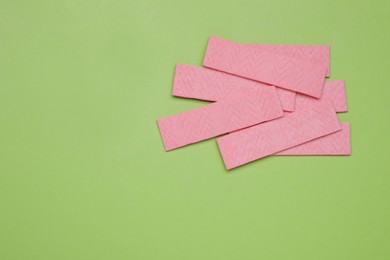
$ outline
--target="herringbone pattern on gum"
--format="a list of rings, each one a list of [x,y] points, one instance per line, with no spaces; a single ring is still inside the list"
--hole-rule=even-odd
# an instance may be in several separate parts
[[[283,112],[276,91],[274,87],[269,87],[254,95],[241,95],[234,98],[221,101],[159,119],[158,123],[166,151],[220,135],[283,116]]]
[[[209,101],[219,101],[239,95],[243,94],[252,95],[270,86],[270,85],[258,82],[222,72],[206,68],[196,66],[181,64],[177,64],[175,71],[174,81],[172,95],[180,97],[191,98]],[[277,91],[284,111],[293,111],[295,103],[295,92],[277,88]]]
[[[276,154],[277,155],[351,155],[350,140],[350,123],[342,122],[341,125],[341,130],[331,134],[325,136],[294,147],[283,151]]]
[[[244,44],[240,44],[232,42],[214,36],[210,36],[203,64],[208,67],[233,74],[297,92],[318,98],[321,97],[322,89],[327,71],[322,65],[316,64],[277,54],[260,50]]]
[[[331,104],[326,103],[308,110],[295,112],[288,114],[281,118],[268,122],[264,123],[218,138],[217,142],[224,161],[225,165],[228,170],[258,159],[268,156],[332,133],[341,129],[335,112]]]

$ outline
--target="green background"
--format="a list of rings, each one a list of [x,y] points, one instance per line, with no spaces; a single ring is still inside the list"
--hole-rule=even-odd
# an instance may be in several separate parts
[[[390,201],[389,136],[390,88],[389,83],[390,1],[204,1],[60,0],[0,0],[0,259],[23,260],[84,259],[317,259],[390,259]],[[214,139],[169,152],[164,151],[156,122],[157,118],[199,106],[205,102],[171,97],[174,68],[176,63],[201,65],[208,38],[210,34],[245,43],[331,44],[331,79],[345,79],[350,112],[339,115],[340,120],[351,122],[353,155],[349,157],[269,157],[227,172],[224,167]]]

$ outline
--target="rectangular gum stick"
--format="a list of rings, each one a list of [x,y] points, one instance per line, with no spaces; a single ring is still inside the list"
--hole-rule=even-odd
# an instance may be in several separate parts
[[[308,95],[317,98],[321,96],[323,85],[327,72],[327,68],[319,64],[305,61],[274,53],[263,51],[257,48],[253,48],[253,46],[231,42],[211,35],[209,40],[203,64],[204,66],[247,78],[272,85],[278,87]]]
[[[288,114],[281,118],[254,126],[216,139],[225,165],[228,170],[250,162],[282,151],[318,138],[340,130],[341,128],[332,105],[328,103],[313,107],[309,110],[295,112]]]
[[[341,131],[336,132],[319,138],[300,145],[294,147],[280,152],[275,155],[351,155],[350,130],[350,123],[342,122],[341,125]]]
[[[286,56],[297,59],[315,63],[320,65],[327,69],[326,77],[330,76],[330,45],[311,45],[289,44],[246,44],[263,51],[270,52]]]
[[[327,102],[331,102],[334,107],[336,112],[347,112],[348,110],[346,95],[344,80],[326,80],[324,86],[322,96],[318,99],[313,98],[305,95],[298,94],[296,98],[296,110],[298,111],[308,109],[312,106],[318,105],[320,103]]]
[[[283,116],[283,112],[275,88],[271,86],[266,88],[258,88],[257,93],[249,96],[245,95],[240,95],[234,98],[224,100],[200,107],[177,114],[158,119],[158,124],[164,145],[166,151],[204,140],[236,130],[267,121]]]
[[[259,88],[268,88],[270,85],[258,82],[222,72],[206,68],[191,65],[181,64],[176,65],[172,95],[174,96],[204,100],[209,101],[219,101],[242,94],[246,94],[250,95],[257,92]],[[296,93],[288,90],[277,88],[277,91],[284,111],[294,111]]]

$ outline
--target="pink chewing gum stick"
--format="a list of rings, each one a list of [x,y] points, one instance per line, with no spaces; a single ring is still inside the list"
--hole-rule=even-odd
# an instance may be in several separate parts
[[[266,52],[248,45],[235,43],[214,36],[210,36],[203,65],[215,69],[236,75],[265,83],[289,90],[305,94],[317,98],[321,96],[323,86],[327,69],[321,65],[270,52]]]
[[[165,148],[168,151],[186,145],[204,140],[233,131],[283,116],[283,112],[276,91],[275,87],[268,87],[266,88],[258,88],[257,93],[249,96],[245,95],[240,95],[234,98],[224,100],[200,107],[177,114],[158,119],[158,124]]]
[[[209,101],[219,101],[239,95],[244,94],[250,95],[257,92],[259,88],[268,88],[270,85],[258,82],[222,72],[206,68],[191,65],[177,64],[176,66],[174,80],[172,95],[180,97],[191,98]],[[294,92],[278,88],[276,89],[284,111],[294,111],[295,99],[296,92]]]
[[[311,109],[303,111],[298,111],[288,114],[281,118],[261,124],[218,138],[217,141],[219,149],[226,167],[228,170],[250,162],[279,152],[340,130],[341,128],[332,105],[327,103],[312,107]]]
[[[313,98],[305,95],[298,94],[296,98],[296,111],[304,110],[314,105],[318,105],[319,103],[330,102],[332,103],[336,112],[347,112],[348,110],[344,80],[326,80],[324,86],[322,96],[318,99]]]
[[[276,154],[277,155],[351,155],[350,130],[350,123],[342,122],[341,125],[341,131],[336,132],[319,138],[300,145],[294,147],[283,151]]]
[[[266,52],[270,52],[301,60],[310,62],[315,63],[327,69],[326,77],[330,76],[330,45],[311,45],[289,44],[245,44]]]

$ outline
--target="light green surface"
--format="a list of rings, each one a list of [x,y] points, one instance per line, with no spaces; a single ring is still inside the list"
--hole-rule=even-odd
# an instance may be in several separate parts
[[[389,136],[390,88],[389,83],[390,1],[335,1],[246,1],[180,1],[84,0],[0,0],[0,260],[107,259],[207,260],[226,259],[292,259],[303,260],[390,259],[390,191]],[[318,44],[331,44],[331,79],[345,79],[350,112],[338,116],[341,120],[352,122],[352,157],[269,157],[229,172],[225,170],[214,139],[166,153],[163,148],[156,122],[157,118],[199,106],[202,102],[171,97],[174,67],[177,62],[201,65],[207,40],[210,33],[239,42]]]

